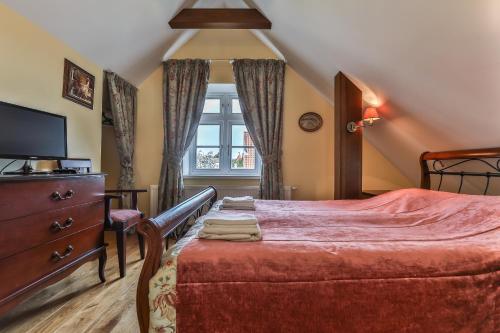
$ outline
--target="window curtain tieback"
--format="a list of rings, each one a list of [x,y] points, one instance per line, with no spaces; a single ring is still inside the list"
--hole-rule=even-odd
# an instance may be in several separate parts
[[[277,152],[275,153],[264,155],[261,158],[263,163],[267,164],[275,162],[277,162],[281,156],[281,152]]]
[[[167,164],[172,167],[180,167],[183,157],[175,154],[169,154],[167,158]]]

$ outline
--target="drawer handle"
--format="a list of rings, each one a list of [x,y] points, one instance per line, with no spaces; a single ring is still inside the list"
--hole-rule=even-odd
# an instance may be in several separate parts
[[[53,200],[57,201],[66,200],[72,198],[74,194],[74,191],[72,190],[68,190],[64,195],[60,195],[62,194],[58,192],[53,192],[51,196]]]
[[[58,251],[54,251],[52,255],[52,260],[56,261],[56,262],[61,260],[67,257],[72,253],[74,249],[72,245],[69,245],[66,249],[64,253],[61,255]]]
[[[73,225],[74,220],[71,217],[67,219],[66,220],[62,226],[58,221],[53,222],[52,226],[51,224],[51,229],[55,231],[61,231],[70,227]]]

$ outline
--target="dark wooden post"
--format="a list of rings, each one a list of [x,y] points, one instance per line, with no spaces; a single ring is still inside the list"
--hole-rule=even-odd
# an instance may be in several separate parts
[[[419,160],[420,160],[421,172],[421,183],[420,188],[425,189],[430,189],[431,184],[430,183],[430,177],[428,163],[426,159],[424,158],[425,156],[428,152],[423,152],[425,153],[422,153]]]
[[[353,83],[340,71],[335,78],[335,181],[335,191],[334,195],[335,199],[357,199],[361,197],[362,189],[362,127],[353,133],[347,132],[347,123],[352,121],[359,122],[362,118],[362,91]]]

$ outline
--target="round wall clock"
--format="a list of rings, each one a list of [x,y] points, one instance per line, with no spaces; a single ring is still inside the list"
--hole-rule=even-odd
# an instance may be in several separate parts
[[[308,132],[314,132],[318,130],[322,127],[323,122],[322,118],[319,114],[312,112],[307,112],[309,113],[304,113],[299,119],[298,123],[301,129]]]

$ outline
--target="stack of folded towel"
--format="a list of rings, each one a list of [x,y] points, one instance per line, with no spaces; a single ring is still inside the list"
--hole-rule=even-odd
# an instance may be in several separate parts
[[[250,196],[245,196],[241,197],[224,197],[221,204],[220,209],[233,210],[255,210],[255,200]]]
[[[203,223],[203,228],[198,233],[199,238],[214,240],[247,241],[257,241],[262,239],[261,231],[256,216],[249,214],[215,214],[210,216],[206,216]]]

